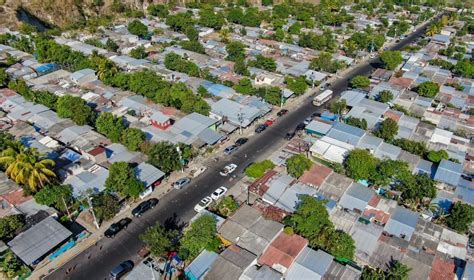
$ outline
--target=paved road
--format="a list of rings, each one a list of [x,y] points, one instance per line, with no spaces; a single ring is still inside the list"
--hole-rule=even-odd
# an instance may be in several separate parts
[[[236,181],[242,176],[242,169],[250,163],[261,159],[267,153],[276,150],[284,144],[283,136],[314,112],[323,109],[314,107],[311,103],[313,97],[307,97],[298,109],[281,118],[273,125],[257,137],[253,137],[232,156],[226,157],[209,167],[207,171],[195,180],[184,190],[178,191],[174,190],[164,197],[156,208],[150,211],[140,218],[134,218],[132,224],[114,239],[103,238],[97,245],[91,247],[65,265],[48,276],[47,279],[106,279],[111,269],[123,261],[130,259],[136,263],[139,259],[136,253],[143,245],[138,237],[146,228],[159,222],[166,226],[183,224],[194,215],[193,207],[203,196],[208,195],[218,187],[222,185],[227,186],[231,185],[229,178],[220,176],[218,172],[226,164],[232,162],[239,166],[235,174],[238,174]],[[356,75],[367,75],[372,72],[379,62],[376,58],[367,63],[363,63],[332,84],[331,88],[337,97],[347,88],[349,79]],[[402,48],[424,33],[424,28],[418,30],[391,48],[397,50]],[[75,267],[71,273],[66,274],[66,269]]]

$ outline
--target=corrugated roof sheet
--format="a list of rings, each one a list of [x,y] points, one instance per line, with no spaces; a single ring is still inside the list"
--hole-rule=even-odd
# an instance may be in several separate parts
[[[203,250],[193,261],[190,265],[185,268],[185,272],[186,276],[193,280],[201,279],[204,275],[209,269],[217,258],[219,254],[207,250]]]
[[[135,169],[135,174],[139,180],[145,184],[145,187],[148,187],[157,181],[165,176],[165,173],[160,170],[157,168],[147,163],[143,162],[138,165]]]
[[[395,236],[400,236],[404,235],[406,240],[410,240],[412,235],[416,228],[417,222],[418,224],[419,215],[418,213],[411,211],[398,205],[391,217],[387,223],[384,228],[385,231]]]
[[[452,161],[447,160],[443,159],[440,163],[434,177],[435,180],[449,184],[455,186],[457,186],[461,176],[463,169],[463,168],[462,164],[452,162]]]
[[[371,198],[376,194],[373,191],[359,183],[354,182],[346,191],[339,202],[339,204],[345,208],[352,210],[356,209],[363,212]]]

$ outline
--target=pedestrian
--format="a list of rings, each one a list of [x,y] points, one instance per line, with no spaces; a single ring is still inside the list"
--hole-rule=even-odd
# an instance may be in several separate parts
[[[99,248],[99,250],[102,250],[102,246],[103,248],[102,244]]]
[[[90,259],[91,258],[91,254],[89,254],[87,258]]]

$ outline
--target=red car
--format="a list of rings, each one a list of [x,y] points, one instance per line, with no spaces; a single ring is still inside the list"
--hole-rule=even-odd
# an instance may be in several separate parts
[[[274,120],[268,119],[270,120],[266,120],[264,124],[267,126],[271,126],[274,122]]]

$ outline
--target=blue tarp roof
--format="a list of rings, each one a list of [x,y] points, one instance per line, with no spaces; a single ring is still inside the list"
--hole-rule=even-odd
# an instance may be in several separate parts
[[[48,63],[50,64],[44,64],[36,68],[35,70],[40,73],[46,73],[52,71],[57,68],[57,65],[52,63]]]
[[[194,260],[189,266],[185,268],[185,273],[187,277],[191,280],[196,280],[201,279],[204,275],[210,268],[216,259],[217,259],[218,255],[217,253],[204,250]]]

